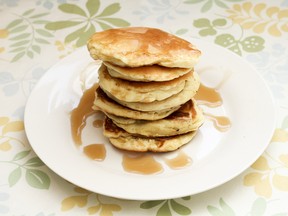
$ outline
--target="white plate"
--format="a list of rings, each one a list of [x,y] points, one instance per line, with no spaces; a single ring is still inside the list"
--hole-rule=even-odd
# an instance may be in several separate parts
[[[261,78],[254,69],[240,57],[216,45],[194,39],[189,39],[202,50],[203,54],[195,70],[199,73],[202,81],[205,85],[213,87],[219,85],[219,91],[223,99],[223,106],[215,108],[210,108],[203,106],[204,111],[218,115],[229,116],[233,126],[226,132],[220,132],[215,129],[210,121],[206,121],[192,142],[180,149],[190,156],[193,160],[192,165],[176,170],[164,166],[164,171],[158,174],[145,175],[126,172],[122,167],[122,153],[111,146],[102,134],[102,129],[94,129],[89,122],[84,131],[84,143],[106,143],[107,158],[101,162],[91,160],[75,146],[71,136],[70,127],[70,112],[78,103],[84,88],[90,87],[97,79],[97,69],[100,65],[92,61],[85,47],[62,60],[48,71],[38,83],[31,94],[26,106],[25,115],[25,127],[28,138],[37,155],[41,158],[46,165],[63,178],[79,186],[94,192],[118,198],[138,200],[155,200],[173,198],[196,194],[218,186],[230,180],[245,170],[263,153],[269,142],[273,132],[275,115],[273,102],[270,94]],[[161,163],[163,154],[159,154],[154,157]]]

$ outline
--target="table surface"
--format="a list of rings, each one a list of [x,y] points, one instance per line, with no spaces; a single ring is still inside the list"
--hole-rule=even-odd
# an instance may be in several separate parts
[[[0,215],[27,215],[31,216],[74,215],[208,215],[220,216],[247,215],[259,216],[264,215],[284,216],[288,214],[288,84],[288,0],[256,0],[252,1],[242,0],[149,0],[145,1],[89,0],[85,1],[71,0],[0,0],[1,21],[0,26],[0,100]],[[94,32],[109,28],[124,27],[127,26],[148,26],[160,28],[177,35],[196,37],[225,47],[225,42],[230,41],[232,45],[226,48],[242,57],[258,70],[271,92],[275,101],[277,116],[274,134],[267,148],[256,162],[235,178],[224,184],[201,194],[168,200],[152,201],[122,200],[86,191],[64,180],[44,165],[33,151],[26,137],[23,120],[26,101],[38,80],[54,64],[80,47],[85,46],[87,39]],[[249,48],[244,42],[252,39],[255,45]]]

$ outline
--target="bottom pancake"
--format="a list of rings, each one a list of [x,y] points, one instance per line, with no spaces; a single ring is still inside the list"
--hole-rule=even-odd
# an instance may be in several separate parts
[[[196,134],[197,130],[183,134],[173,136],[159,137],[147,137],[139,135],[133,135],[125,131],[114,124],[112,120],[106,117],[104,124],[104,136],[108,137],[108,138],[112,145],[120,149],[131,151],[142,152],[152,151],[153,152],[166,152],[173,151],[177,149],[191,141]]]

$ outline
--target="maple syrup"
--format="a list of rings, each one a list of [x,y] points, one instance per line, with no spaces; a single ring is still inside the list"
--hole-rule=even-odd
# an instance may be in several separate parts
[[[161,164],[155,160],[155,159],[152,155],[148,154],[141,154],[133,155],[123,154],[122,165],[125,171],[134,173],[143,174],[152,174],[159,173],[163,171],[163,168]]]
[[[104,144],[92,144],[85,146],[83,149],[84,154],[90,158],[91,159],[99,161],[103,161],[105,159],[106,155],[106,149]]]
[[[92,110],[96,90],[98,86],[97,82],[89,89],[84,92],[77,107],[71,111],[71,119],[70,117],[72,135],[74,142],[78,145],[82,145],[82,136],[81,138],[82,131],[86,125],[86,119],[98,111]],[[161,173],[163,171],[163,167],[153,156],[153,154],[146,154],[139,153],[135,154],[129,153],[123,153],[122,160],[122,167],[126,172],[135,173],[146,175]],[[211,107],[216,107],[222,105],[222,98],[217,90],[201,84],[195,98],[199,104]],[[180,169],[192,164],[192,159],[182,151],[178,151],[176,157],[172,158],[164,158],[164,161],[167,166],[172,169]],[[104,144],[91,144],[83,147],[83,151],[86,156],[94,160],[100,161],[104,161],[106,157],[106,149]],[[213,122],[213,126],[220,131],[227,131],[231,127],[231,123],[228,117],[224,116],[216,116],[205,112],[206,117]],[[104,124],[102,119],[93,120],[93,127],[100,128]]]
[[[86,125],[86,119],[90,116],[96,112],[96,111],[92,109],[93,104],[95,95],[96,87],[97,89],[98,85],[96,82],[91,88],[86,90],[83,94],[77,107],[72,110],[71,113],[70,121],[71,123],[71,127],[72,137],[75,143],[75,144],[80,145],[82,144],[82,131]]]
[[[220,94],[215,88],[211,88],[206,86],[202,84],[200,84],[200,86],[195,96],[194,97],[200,105],[205,105],[211,107],[216,107],[222,105],[223,101],[222,102],[222,98]]]
[[[93,121],[93,127],[97,128],[101,128],[103,126],[103,122],[105,122],[101,119],[97,119]]]
[[[231,122],[229,118],[225,116],[216,116],[208,113],[204,113],[204,115],[205,115],[207,119],[211,120],[213,122],[213,126],[218,130],[222,132],[224,132],[228,130],[231,126]]]
[[[164,160],[166,164],[167,165],[172,169],[178,169],[183,168],[187,166],[191,165],[192,161],[192,159],[186,154],[182,151],[178,151],[176,157],[169,159],[170,158],[165,158]]]

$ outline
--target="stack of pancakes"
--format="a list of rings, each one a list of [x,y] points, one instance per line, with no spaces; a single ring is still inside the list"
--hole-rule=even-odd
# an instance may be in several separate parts
[[[172,151],[187,143],[194,137],[196,132],[203,122],[203,113],[197,106],[193,97],[196,93],[200,84],[199,77],[194,71],[194,66],[197,62],[201,52],[190,43],[178,37],[158,29],[142,27],[130,27],[128,28],[112,29],[96,33],[88,40],[88,49],[93,59],[102,60],[102,64],[98,71],[99,75],[99,86],[96,91],[93,109],[103,111],[106,116],[104,123],[104,136],[108,137],[111,143],[118,148],[133,151],[148,151],[161,152]]]

